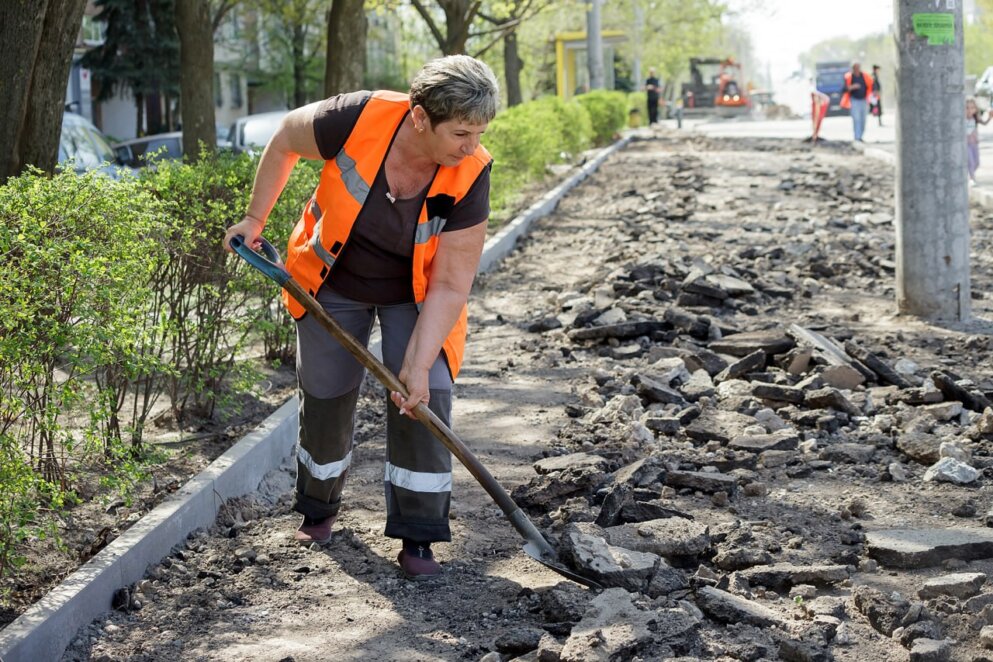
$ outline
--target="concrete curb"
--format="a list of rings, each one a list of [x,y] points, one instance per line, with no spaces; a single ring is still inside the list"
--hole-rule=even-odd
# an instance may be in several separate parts
[[[969,197],[972,202],[984,207],[993,208],[993,191],[988,190],[974,186],[971,186],[969,190]],[[867,147],[862,150],[865,156],[881,161],[895,167],[896,165],[896,154],[883,149],[877,148]]]
[[[113,595],[120,588],[134,583],[143,577],[148,567],[162,559],[194,530],[212,526],[220,507],[225,500],[254,490],[270,470],[278,466],[291,451],[296,440],[296,398],[286,403],[251,433],[242,439],[176,493],[145,516],[13,622],[0,631],[0,658],[6,662],[58,660],[79,629],[110,609]]]
[[[155,508],[0,632],[0,662],[36,662],[40,660],[58,660],[81,628],[110,610],[115,591],[141,580],[149,566],[157,563],[196,529],[211,527],[224,500],[254,492],[265,476],[292,454],[296,443],[298,400],[295,396],[167,500]],[[565,194],[599,168],[605,159],[628,144],[632,138],[628,135],[602,151],[574,174],[517,217],[485,244],[479,272],[488,271],[509,254],[535,221],[552,212]],[[375,353],[380,348],[369,346]]]

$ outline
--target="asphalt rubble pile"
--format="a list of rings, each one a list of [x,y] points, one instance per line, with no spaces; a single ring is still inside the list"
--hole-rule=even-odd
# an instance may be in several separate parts
[[[463,660],[578,662],[617,660],[829,660],[834,659],[993,660],[993,587],[976,564],[993,558],[993,513],[984,494],[993,476],[993,382],[966,374],[971,358],[989,356],[989,338],[976,335],[956,345],[939,336],[921,340],[914,360],[904,352],[910,343],[899,330],[863,337],[818,310],[822,293],[863,291],[891,296],[893,211],[872,192],[892,188],[890,174],[858,172],[795,149],[786,169],[775,169],[751,155],[783,152],[782,143],[751,141],[748,153],[719,187],[705,153],[722,148],[714,138],[672,139],[674,150],[660,166],[634,144],[623,153],[638,165],[596,198],[597,236],[615,248],[593,275],[566,289],[536,285],[540,264],[515,276],[539,294],[524,320],[496,317],[494,324],[517,324],[523,338],[506,352],[506,368],[528,360],[532,368],[575,368],[566,423],[534,462],[535,477],[511,493],[572,568],[605,587],[597,592],[566,581],[539,590],[506,584],[479,571],[486,558],[452,559],[439,583],[411,586],[355,530],[336,533],[334,550],[321,554],[272,537],[264,520],[288,513],[292,478],[276,476],[272,500],[242,499],[229,502],[212,532],[198,532],[117,599],[118,616],[85,627],[64,659],[120,659],[113,641],[127,639],[124,614],[142,624],[152,651],[179,656],[217,624],[210,618],[241,605],[265,605],[264,592],[298,587],[301,596],[330,595],[329,578],[357,577],[400,608],[445,603],[440,626]],[[916,490],[941,501],[919,521],[888,502]],[[364,393],[356,436],[369,437],[382,415],[382,396]],[[581,192],[562,203],[558,220],[591,215]],[[223,627],[250,630],[257,611]],[[591,237],[579,230],[563,240],[581,248]],[[756,183],[776,172],[772,187]],[[494,508],[494,527],[507,524]],[[180,629],[176,622],[205,624]]]
[[[535,478],[512,494],[558,544],[562,560],[607,589],[577,608],[578,589],[562,585],[560,601],[572,596],[572,606],[549,609],[549,616],[568,612],[573,620],[558,639],[536,633],[521,660],[610,660],[638,654],[645,659],[694,659],[703,651],[736,659],[830,660],[833,647],[857,644],[856,623],[900,642],[911,660],[950,660],[962,633],[993,649],[993,589],[982,572],[964,572],[967,560],[993,558],[993,530],[959,527],[866,531],[863,522],[873,505],[855,497],[835,513],[779,511],[777,524],[768,520],[770,492],[783,492],[783,483],[824,473],[892,483],[941,482],[973,487],[987,483],[993,472],[988,443],[993,436],[992,383],[977,384],[943,366],[928,368],[869,346],[851,333],[828,334],[790,322],[745,330],[727,319],[753,316],[757,325],[794,297],[809,297],[826,284],[848,287],[893,271],[884,249],[857,230],[893,220],[874,211],[865,183],[852,175],[807,170],[803,175],[786,175],[780,190],[813,185],[837,201],[839,216],[820,230],[836,235],[829,243],[790,242],[765,250],[745,246],[724,264],[673,258],[664,252],[601,271],[582,288],[556,294],[557,309],[537,312],[525,328],[542,338],[529,346],[555,363],[574,362],[593,367],[591,378],[565,410],[573,421],[560,432],[559,446],[534,463]],[[648,237],[650,219],[684,220],[694,212],[695,198],[632,193],[637,205],[625,209],[629,222],[617,244]],[[923,582],[914,596],[853,584],[852,575],[941,565],[949,573]],[[680,189],[697,189],[704,178],[693,158],[676,164],[673,181]],[[993,527],[993,516],[967,497],[952,513]],[[699,522],[700,509],[726,513],[717,525]],[[522,651],[498,641],[496,659]],[[784,228],[786,237],[811,229],[793,224]]]

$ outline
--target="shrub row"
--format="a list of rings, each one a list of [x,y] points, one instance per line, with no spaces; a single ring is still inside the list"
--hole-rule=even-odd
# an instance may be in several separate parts
[[[260,328],[269,358],[286,358],[292,351],[291,329],[278,302],[278,289],[220,248],[222,234],[245,210],[256,166],[251,158],[227,156],[194,164],[163,163],[137,177],[115,182],[98,175],[79,176],[71,172],[48,177],[34,171],[10,180],[0,190],[0,494],[0,575],[17,561],[16,545],[44,525],[38,509],[56,511],[73,496],[79,473],[98,462],[122,485],[141,476],[143,431],[150,411],[163,394],[180,425],[211,418],[222,394],[221,382],[244,368],[234,358],[246,348],[250,332]],[[267,237],[283,243],[316,181],[317,165],[297,168],[270,219]]]
[[[490,124],[483,141],[495,159],[495,164],[492,175],[491,205],[496,213],[513,203],[525,183],[542,179],[548,165],[570,161],[583,151],[593,146],[608,143],[627,122],[628,103],[624,92],[592,91],[567,102],[557,97],[546,97],[510,108],[499,114]]]

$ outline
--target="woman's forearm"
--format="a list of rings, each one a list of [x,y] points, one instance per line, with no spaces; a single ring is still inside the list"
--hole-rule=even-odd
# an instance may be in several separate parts
[[[288,151],[274,140],[267,145],[261,157],[254,181],[253,187],[246,215],[264,223],[279,197],[286,184],[294,167],[300,158],[299,154]]]
[[[405,365],[412,369],[428,370],[433,365],[439,354],[447,337],[456,323],[463,308],[467,302],[468,294],[440,285],[429,288],[405,354]]]

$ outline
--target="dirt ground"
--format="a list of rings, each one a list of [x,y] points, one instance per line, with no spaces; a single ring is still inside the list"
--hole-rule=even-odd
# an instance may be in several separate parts
[[[928,325],[894,315],[892,174],[884,167],[845,148],[811,151],[807,146],[775,141],[724,141],[659,133],[616,154],[545,219],[497,272],[479,279],[470,303],[471,331],[466,363],[456,389],[455,430],[507,490],[534,479],[533,461],[586,449],[620,466],[655,451],[686,459],[709,452],[680,434],[635,443],[625,429],[595,426],[585,414],[604,393],[603,377],[647,365],[647,355],[621,353],[629,344],[577,344],[564,329],[534,330],[536,322],[562,313],[576,296],[595,297],[638,264],[736,266],[766,284],[763,296],[706,312],[726,328],[743,331],[800,324],[840,339],[854,338],[890,362],[907,358],[927,370],[942,366],[971,379],[981,390],[993,390],[989,343],[992,271],[987,252],[993,215],[973,210],[974,322],[962,327]],[[456,467],[452,515],[453,542],[435,547],[445,573],[435,581],[414,584],[400,577],[395,560],[400,543],[383,537],[383,393],[369,384],[360,404],[355,455],[333,543],[323,548],[303,548],[291,540],[299,518],[289,510],[292,466],[271,476],[258,496],[232,502],[214,530],[198,533],[133,588],[125,607],[82,630],[64,660],[437,660],[554,659],[596,594],[578,587],[523,555],[518,535],[464,468]],[[867,464],[833,461],[810,472],[790,473],[785,466],[757,467],[748,478],[767,486],[763,495],[726,501],[693,489],[661,491],[668,504],[710,528],[715,541],[800,565],[839,563],[853,569],[850,578],[803,596],[755,589],[748,596],[801,628],[810,620],[802,604],[821,597],[840,599],[839,626],[816,653],[786,653],[767,628],[742,623],[723,624],[700,613],[692,633],[674,640],[657,637],[611,653],[593,642],[578,659],[760,660],[765,659],[907,660],[909,653],[898,639],[879,633],[851,603],[852,586],[868,585],[915,600],[922,582],[950,570],[991,573],[993,561],[898,571],[866,564],[863,531],[901,526],[982,526],[991,504],[989,477],[966,486],[921,481],[926,467],[903,458],[911,477],[903,482],[886,479],[886,465],[899,455],[889,447]],[[953,599],[925,604],[951,644],[951,659],[984,660],[976,618]],[[542,527],[585,510],[597,514],[595,493],[552,513],[530,512]],[[636,601],[646,609],[679,608],[693,613],[691,589]],[[679,569],[697,580],[728,575],[714,564],[714,549]],[[859,428],[842,424],[838,430],[816,432],[806,440],[866,442]],[[648,296],[628,310],[660,316],[673,302]],[[980,467],[992,467],[987,440],[967,442]]]

